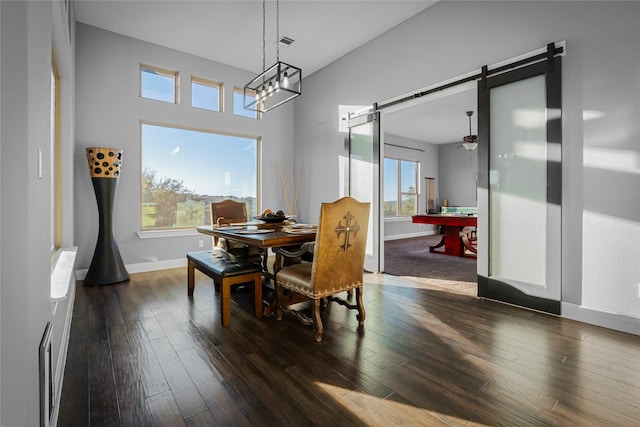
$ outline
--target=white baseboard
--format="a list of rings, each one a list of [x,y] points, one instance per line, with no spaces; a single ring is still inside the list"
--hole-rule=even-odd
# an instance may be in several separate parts
[[[161,270],[184,267],[186,267],[187,263],[186,257],[184,258],[176,259],[141,263],[129,264],[125,266],[129,274]],[[76,270],[76,280],[84,280],[88,269],[84,269],[80,270]]]
[[[384,239],[386,241],[396,240],[410,238],[426,236],[437,234],[437,230],[433,230],[433,231],[410,233],[402,234],[398,234],[389,236],[385,236]]]
[[[605,312],[573,304],[562,302],[561,307],[562,317],[577,321],[607,328],[636,335],[640,335],[640,319],[623,315]]]

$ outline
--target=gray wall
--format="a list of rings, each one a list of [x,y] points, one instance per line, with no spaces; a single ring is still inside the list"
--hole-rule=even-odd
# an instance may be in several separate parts
[[[165,261],[184,260],[186,251],[199,250],[198,241],[203,239],[203,235],[175,236],[141,239],[138,234],[140,230],[141,170],[139,121],[143,120],[193,129],[262,137],[262,206],[276,210],[286,206],[280,178],[280,161],[289,171],[293,163],[293,102],[265,114],[261,121],[233,115],[232,92],[234,85],[241,87],[255,75],[248,72],[82,24],[77,25],[77,102],[75,163],[75,230],[80,254],[78,262],[79,269],[85,269],[89,266],[97,238],[98,224],[97,206],[87,166],[85,148],[91,145],[124,149],[122,170],[118,185],[114,210],[114,231],[124,263],[134,272],[138,263],[148,269],[148,262],[160,265]],[[181,80],[181,103],[177,105],[139,98],[139,63],[148,64],[179,71]],[[220,113],[191,108],[189,83],[191,74],[224,83],[224,112]],[[204,238],[205,245],[210,246],[211,239]]]
[[[2,1],[0,5],[0,168],[0,372],[1,379],[0,426],[38,426],[40,421],[38,350],[47,322],[51,321],[56,327],[53,333],[54,375],[60,361],[57,357],[61,351],[62,327],[70,301],[65,301],[65,309],[51,302],[50,278],[52,265],[50,241],[51,230],[50,203],[50,134],[50,78],[53,47],[62,85],[62,112],[64,119],[61,124],[62,154],[62,245],[73,245],[72,215],[73,197],[71,183],[73,166],[70,162],[71,142],[73,138],[73,87],[74,83],[73,42],[73,22],[70,26],[64,1],[41,2],[23,1],[14,2]],[[42,179],[38,178],[38,150],[42,151],[43,165]]]
[[[440,201],[447,199],[448,206],[477,207],[477,172],[478,168],[477,155],[477,150],[472,151],[468,151],[463,148],[460,143],[454,143],[452,144],[444,144],[439,146],[440,184],[439,183],[440,195]]]
[[[640,108],[637,79],[640,74],[640,54],[636,45],[640,37],[640,2],[473,2],[455,1],[438,3],[355,51],[346,55],[305,80],[304,95],[296,101],[295,120],[296,159],[315,159],[314,167],[309,168],[300,206],[308,213],[317,209],[321,202],[338,198],[340,189],[338,163],[345,155],[342,133],[338,131],[338,105],[369,105],[398,97],[467,73],[479,71],[482,65],[496,63],[545,46],[552,41],[567,40],[567,52],[563,64],[563,150],[562,291],[563,311],[572,317],[616,327],[618,319],[640,332],[640,293],[638,286],[640,252],[638,215],[640,211],[637,137]],[[600,118],[585,120],[582,112],[601,112]],[[616,158],[625,158],[626,170],[614,166]],[[453,26],[473,31],[450,31]],[[584,164],[586,154],[592,164]],[[326,174],[328,168],[335,170],[333,174]]]

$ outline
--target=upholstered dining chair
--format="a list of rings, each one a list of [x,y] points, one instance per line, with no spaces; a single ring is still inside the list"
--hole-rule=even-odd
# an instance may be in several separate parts
[[[320,313],[320,307],[323,299],[334,301],[351,309],[356,309],[359,327],[363,327],[366,314],[363,303],[363,282],[365,253],[370,204],[360,202],[351,197],[344,197],[332,203],[322,203],[315,244],[305,246],[313,250],[313,261],[290,265],[279,269],[275,276],[276,295],[278,299],[276,307],[276,319],[281,320],[285,311],[291,313],[304,323],[315,325],[315,340],[321,342],[323,337],[323,325]],[[288,293],[295,293],[312,301],[311,318],[302,313],[291,309],[285,306],[284,295]],[[335,295],[344,292],[348,292],[355,289],[355,305]]]
[[[237,201],[230,199],[225,199],[219,202],[212,202],[210,206],[210,214],[212,226],[228,225],[234,223],[238,223],[247,222],[247,214],[246,203]],[[213,246],[222,248],[233,255],[241,257],[256,257],[260,255],[257,248],[251,248],[242,243],[213,237]]]

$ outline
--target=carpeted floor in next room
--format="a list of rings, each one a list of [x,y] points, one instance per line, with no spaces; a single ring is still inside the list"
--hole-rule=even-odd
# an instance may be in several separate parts
[[[432,235],[405,239],[390,240],[384,241],[384,262],[385,266],[384,273],[396,276],[411,278],[411,280],[427,287],[471,295],[477,295],[477,262],[475,258],[449,256],[435,253],[430,253],[429,246],[438,244],[442,235]]]

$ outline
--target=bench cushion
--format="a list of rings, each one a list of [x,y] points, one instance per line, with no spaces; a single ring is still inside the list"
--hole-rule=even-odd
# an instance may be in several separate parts
[[[212,272],[212,273],[221,277],[228,277],[259,272],[263,269],[260,263],[234,256],[219,248],[214,248],[213,250],[190,252],[187,253],[187,259],[194,263],[198,267]]]

